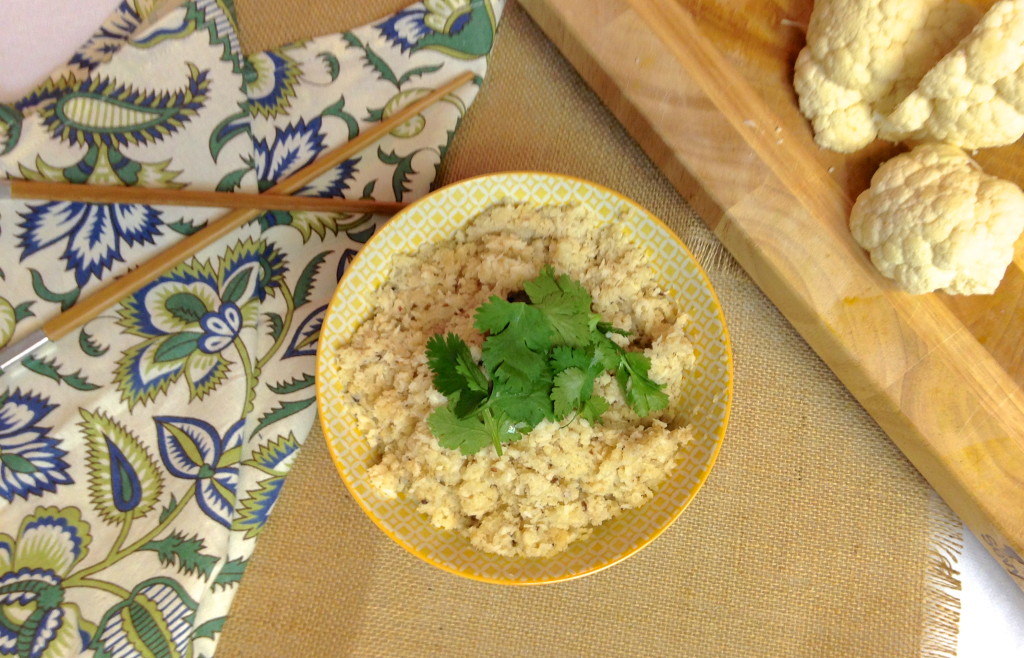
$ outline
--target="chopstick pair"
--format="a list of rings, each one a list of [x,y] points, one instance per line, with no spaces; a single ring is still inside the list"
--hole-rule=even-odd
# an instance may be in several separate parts
[[[66,310],[44,322],[41,328],[0,351],[0,373],[47,343],[58,340],[86,323],[121,299],[135,292],[187,258],[200,251],[260,214],[268,205],[251,206],[259,197],[276,202],[287,201],[284,208],[297,209],[298,199],[313,200],[307,197],[290,197],[305,186],[442,98],[473,79],[475,73],[465,72],[418,100],[409,104],[345,144],[328,152],[309,165],[258,195],[237,195],[233,193],[193,192],[206,199],[201,205],[220,205],[226,196],[241,197],[241,205],[193,234],[168,248],[150,260],[129,271]],[[81,192],[74,200],[89,200],[82,195],[89,194],[93,200],[102,195],[104,203],[145,203],[154,205],[169,204],[168,199],[179,199],[186,204],[184,192],[146,189],[142,193],[126,187],[72,185]],[[24,194],[35,187],[12,181],[8,187],[11,195]],[[144,200],[123,201],[127,194],[146,196]],[[51,188],[51,193],[68,192]],[[373,212],[365,208],[355,212]]]
[[[19,180],[0,180],[0,199],[12,199],[30,201],[63,201],[105,204],[143,204],[157,206],[217,207],[243,209],[333,212],[338,213],[370,213],[393,214],[406,205],[400,202],[382,202],[367,200],[294,196],[266,193],[261,194],[139,187],[135,186],[110,186]]]

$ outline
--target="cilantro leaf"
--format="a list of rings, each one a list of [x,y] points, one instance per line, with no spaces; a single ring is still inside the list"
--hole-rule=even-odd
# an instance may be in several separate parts
[[[594,381],[605,371],[614,370],[619,366],[620,358],[619,348],[604,336],[598,336],[592,344],[586,348],[553,347],[551,362],[556,371],[552,393],[557,418],[563,418],[572,413],[578,413],[594,426],[609,407],[607,401],[599,396],[593,396]]]
[[[585,371],[577,367],[572,367],[561,371],[554,377],[554,385],[550,393],[554,404],[554,410],[557,417],[564,418],[580,410],[584,404],[592,396],[594,379]]]
[[[499,413],[497,417],[488,410],[484,410],[482,413],[464,418],[459,418],[452,410],[449,403],[434,410],[428,418],[428,425],[442,447],[450,449],[457,449],[464,455],[474,454],[488,445],[493,445],[500,457],[502,453],[501,444],[521,440],[523,427],[503,413]]]
[[[480,416],[471,416],[464,418],[459,418],[451,408],[450,403],[436,408],[428,418],[428,425],[442,447],[449,449],[457,449],[465,455],[473,454],[492,443],[492,437],[483,420]]]
[[[437,335],[431,337],[427,343],[427,352],[428,364],[434,374],[433,381],[435,388],[447,397],[455,399],[454,413],[461,418],[471,414],[486,399],[489,389],[489,381],[474,360],[466,343],[456,334],[450,333],[445,336]]]
[[[462,368],[467,361],[475,367],[468,347],[460,337],[453,333],[448,333],[445,337],[437,333],[427,341],[426,352],[429,366],[434,374],[433,383],[437,390],[446,396],[466,390],[480,390],[474,377],[470,377],[468,372]]]
[[[617,374],[619,383],[623,390],[627,402],[640,417],[647,416],[652,412],[664,409],[668,403],[667,395],[662,391],[662,387],[648,377],[650,361],[644,354],[623,351],[622,358],[622,365]]]
[[[551,330],[546,318],[539,309],[521,302],[510,302],[493,295],[489,300],[478,308],[475,317],[475,328],[490,333],[484,341],[482,351],[484,364],[494,379],[503,381],[515,390],[528,390],[530,382],[538,378],[547,366],[547,352],[550,348]]]
[[[591,342],[593,330],[600,318],[591,312],[592,298],[583,286],[566,275],[555,276],[553,268],[547,264],[536,278],[523,284],[532,304],[545,314],[555,335],[553,343],[579,347],[587,345]]]
[[[465,377],[467,388],[472,391],[481,392],[486,394],[489,388],[489,382],[486,376],[480,369],[476,362],[472,359],[471,355],[467,355],[464,359],[461,357],[456,366],[456,371]]]
[[[531,382],[539,378],[548,365],[544,354],[528,349],[512,334],[499,334],[490,336],[484,342],[483,355],[484,363],[491,372],[496,381],[501,381],[511,388],[519,390],[527,390],[530,386]]]
[[[474,326],[479,330],[494,335],[509,331],[518,334],[518,338],[530,349],[540,352],[546,352],[551,346],[551,329],[547,318],[537,307],[521,302],[510,302],[497,296],[491,296],[488,301],[482,304],[477,310],[474,317]]]
[[[490,408],[498,412],[506,414],[513,421],[522,423],[530,429],[545,419],[555,420],[556,416],[550,395],[552,387],[551,370],[546,370],[541,377],[531,383],[530,387],[523,389],[512,389],[500,382],[496,383],[489,401]]]
[[[623,351],[619,346],[606,336],[602,336],[594,345],[594,359],[602,371],[614,371],[618,369]]]
[[[580,412],[580,416],[593,426],[599,423],[603,413],[609,409],[609,404],[605,398],[601,396],[592,396],[586,402]]]
[[[514,442],[523,438],[523,433],[532,429],[523,423],[512,418],[500,411],[491,417],[489,421],[492,432],[495,438],[495,446],[498,456],[502,455],[501,445]]]
[[[567,346],[557,346],[552,349],[550,363],[552,367],[556,372],[575,367],[584,370],[589,370],[593,359],[593,351],[582,348],[575,348]],[[617,354],[615,357],[615,364],[619,363]]]

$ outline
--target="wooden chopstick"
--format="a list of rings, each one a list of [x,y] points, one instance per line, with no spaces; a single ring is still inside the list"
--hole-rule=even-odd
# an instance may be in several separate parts
[[[260,194],[112,185],[95,185],[19,180],[0,180],[0,199],[7,198],[21,200],[82,202],[104,204],[135,204],[204,207],[216,207],[270,210],[332,212],[339,213],[369,213],[392,214],[403,208],[406,204],[399,202],[294,196],[264,193]]]
[[[89,321],[121,299],[133,293],[179,263],[217,241],[232,231],[260,214],[260,210],[246,208],[233,210],[144,263],[126,273],[58,315],[44,322],[41,328],[21,341],[0,351],[0,367],[21,359],[48,341],[56,341]],[[476,74],[465,72],[418,100],[402,108],[386,119],[374,125],[347,143],[326,153],[309,165],[267,190],[268,195],[292,195],[312,181],[379,139],[442,98],[473,79]]]

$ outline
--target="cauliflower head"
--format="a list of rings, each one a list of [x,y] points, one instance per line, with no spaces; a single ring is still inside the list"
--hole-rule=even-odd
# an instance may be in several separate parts
[[[1014,243],[1024,230],[1024,194],[1014,183],[987,174],[961,149],[947,144],[926,143],[885,162],[872,177],[870,188],[859,195],[852,209],[850,226],[854,239],[869,253],[873,263],[883,275],[895,280],[901,288],[914,295],[940,290],[953,294],[988,294],[994,292],[1013,258]]]
[[[968,35],[923,76],[916,90],[906,96],[892,112],[880,121],[880,136],[891,141],[927,139],[949,143],[969,149],[999,146],[1012,143],[1024,135],[1024,0],[1000,0],[991,7]]]
[[[981,15],[976,9],[955,0],[816,0],[808,25],[806,46],[800,52],[795,64],[794,83],[802,113],[812,123],[816,141],[820,146],[841,152],[853,152],[871,143],[877,136],[880,117],[888,114],[916,87],[923,76],[970,31]]]

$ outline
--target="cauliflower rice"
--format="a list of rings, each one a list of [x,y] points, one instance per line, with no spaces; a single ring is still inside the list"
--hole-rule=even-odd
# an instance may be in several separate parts
[[[406,497],[438,528],[461,533],[478,550],[508,556],[542,557],[554,555],[623,511],[645,504],[675,466],[680,448],[692,439],[691,428],[675,406],[696,357],[686,331],[688,317],[660,286],[644,251],[629,241],[622,223],[603,223],[589,208],[500,203],[484,211],[451,239],[396,257],[390,276],[374,294],[374,314],[361,325],[348,344],[335,345],[335,365],[346,396],[345,404],[377,457],[367,474],[376,491],[387,498]],[[612,335],[622,346],[643,351],[651,360],[650,378],[664,385],[670,407],[654,417],[640,419],[626,403],[613,376],[605,373],[595,383],[595,394],[604,396],[611,405],[596,428],[578,417],[564,425],[545,420],[520,441],[506,445],[500,458],[492,445],[471,456],[441,447],[426,423],[431,411],[447,401],[434,387],[425,352],[426,341],[434,334],[453,332],[463,337],[478,360],[483,338],[473,326],[474,310],[492,295],[503,297],[522,289],[522,282],[536,277],[546,263],[580,282],[592,294],[595,311],[615,326],[632,332],[629,337]]]

